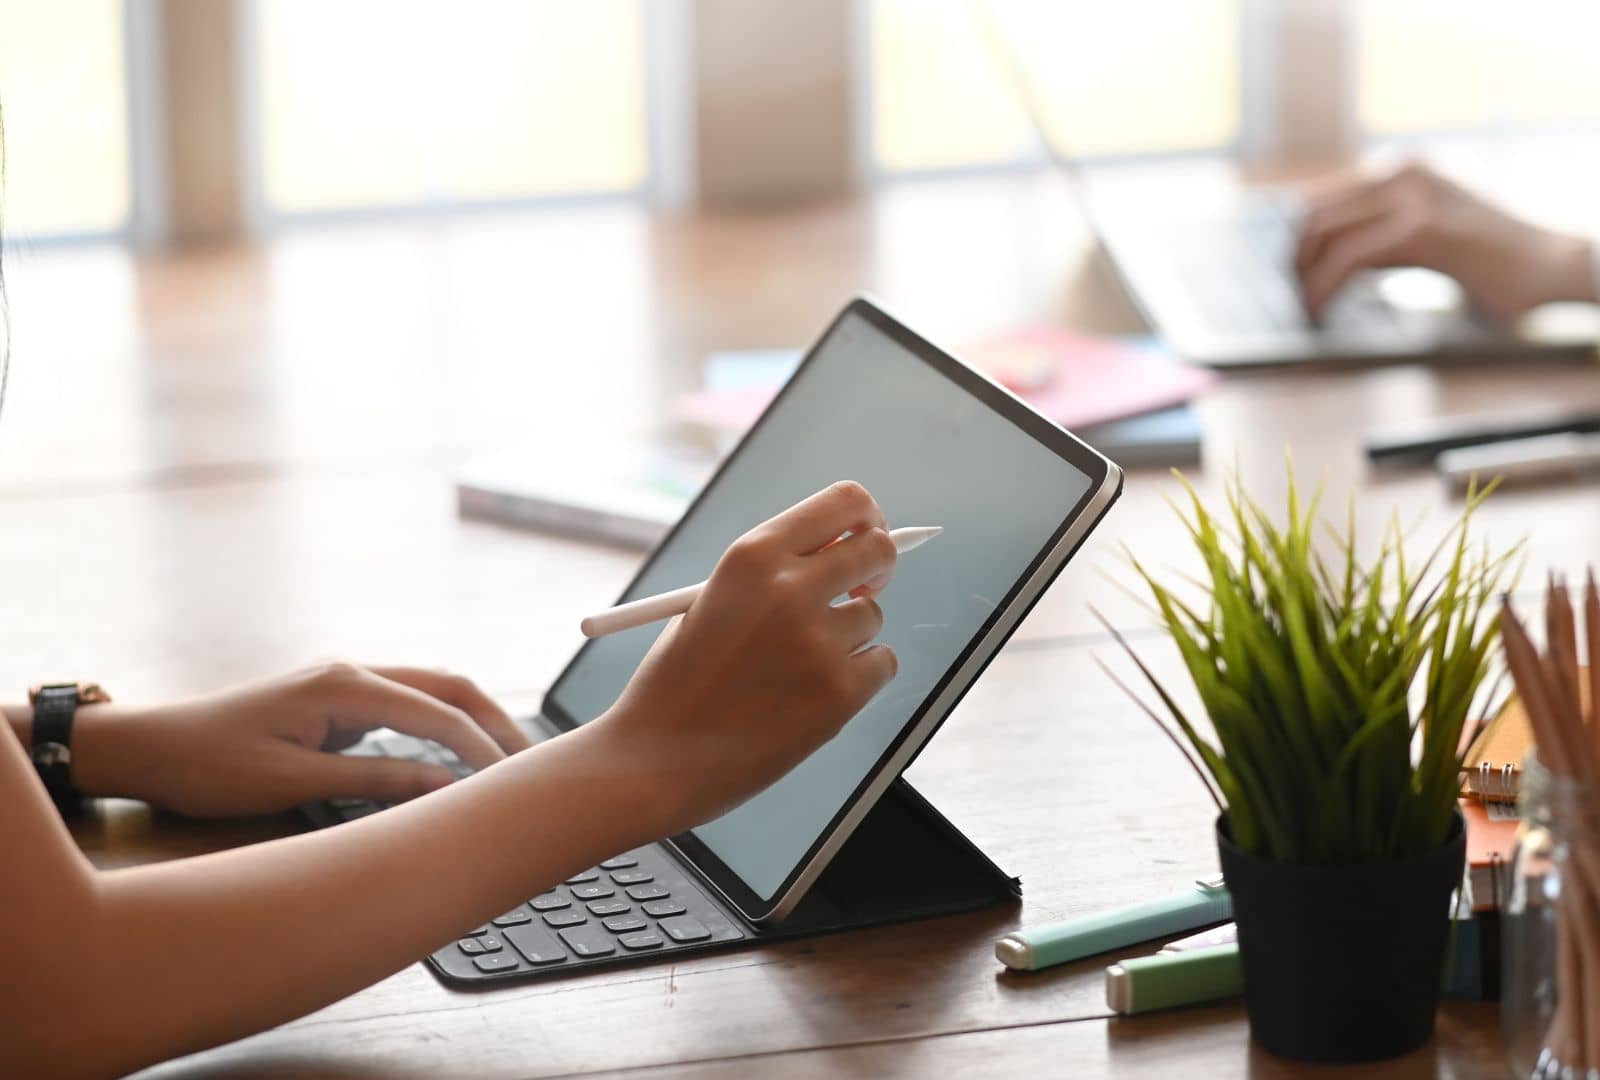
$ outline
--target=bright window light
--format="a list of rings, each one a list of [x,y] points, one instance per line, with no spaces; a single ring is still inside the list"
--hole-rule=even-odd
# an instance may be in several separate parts
[[[1600,120],[1600,68],[1595,59],[1600,44],[1600,5],[1590,0],[1439,0],[1363,0],[1359,9],[1359,114],[1366,131],[1382,134]]]
[[[1037,142],[993,35],[1009,43],[1033,88],[1054,143],[1076,157],[1207,149],[1232,144],[1239,129],[1239,0],[870,0],[872,139],[876,166],[887,171],[938,169],[1002,163],[1028,157]]]
[[[543,196],[637,190],[648,178],[643,0],[268,0],[258,0],[260,130],[264,196],[271,211],[288,214],[401,206],[458,204]]]
[[[50,2],[0,4],[0,101],[5,127],[4,228],[8,238],[120,232],[127,224],[131,206],[128,121],[122,0],[50,0]]]

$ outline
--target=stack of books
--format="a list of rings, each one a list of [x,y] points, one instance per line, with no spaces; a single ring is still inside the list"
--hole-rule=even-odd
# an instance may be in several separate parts
[[[1486,1000],[1499,1000],[1501,975],[1501,910],[1509,892],[1511,863],[1521,822],[1517,804],[1524,761],[1533,744],[1531,729],[1520,701],[1513,694],[1472,739],[1464,754],[1460,805],[1467,829],[1467,863],[1457,903],[1457,952],[1448,993],[1456,997]]]

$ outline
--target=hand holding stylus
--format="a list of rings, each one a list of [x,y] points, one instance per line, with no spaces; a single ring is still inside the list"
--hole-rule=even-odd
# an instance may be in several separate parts
[[[778,779],[834,735],[898,673],[898,661],[892,648],[875,641],[883,626],[883,612],[874,598],[891,580],[898,557],[880,507],[861,484],[846,481],[829,487],[756,527],[733,543],[717,564],[693,608],[662,631],[612,708],[582,729],[608,741],[608,761],[624,774],[657,775],[668,761],[693,782],[663,785],[669,799],[654,787],[647,803],[656,829],[668,835],[712,819]]]
[[[596,638],[687,613],[705,587],[706,582],[700,582],[689,586],[622,604],[582,620],[580,627],[585,637]],[[904,554],[918,547],[942,533],[942,526],[926,527],[902,527],[889,533],[898,554]]]

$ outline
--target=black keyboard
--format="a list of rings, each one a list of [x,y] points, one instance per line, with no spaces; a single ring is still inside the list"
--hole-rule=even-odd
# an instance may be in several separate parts
[[[752,934],[695,882],[661,846],[651,845],[608,859],[476,928],[428,958],[444,980],[463,984],[555,974],[575,968],[638,962],[663,953],[710,947],[751,938]],[[460,777],[472,771],[447,750],[431,742],[382,730],[345,752],[356,755],[386,755],[441,764]],[[387,805],[366,800],[338,799],[306,805],[302,812],[317,826],[333,825],[383,810]]]

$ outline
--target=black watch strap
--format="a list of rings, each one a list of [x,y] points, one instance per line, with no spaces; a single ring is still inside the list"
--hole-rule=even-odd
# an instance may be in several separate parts
[[[72,729],[80,701],[80,691],[77,683],[41,686],[32,695],[34,700],[31,739],[31,756],[36,769],[51,798],[63,814],[77,813],[82,807],[82,799],[73,782],[71,764]]]

